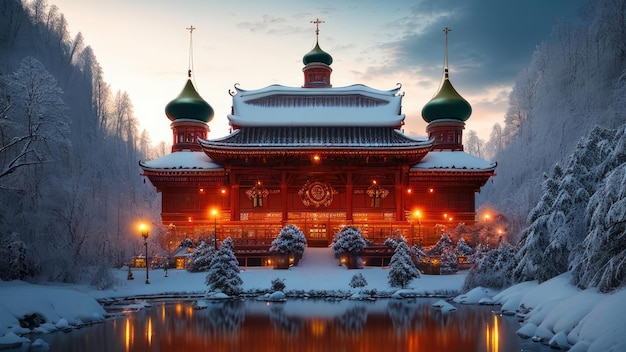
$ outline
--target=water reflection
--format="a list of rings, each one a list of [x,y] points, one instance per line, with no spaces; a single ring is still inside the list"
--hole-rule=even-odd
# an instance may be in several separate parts
[[[492,352],[520,350],[518,339],[514,333],[519,324],[512,318],[504,318],[493,314],[490,307],[461,307],[455,312],[445,313],[430,306],[435,300],[422,298],[410,300],[380,300],[373,302],[294,300],[283,303],[271,303],[252,301],[209,302],[206,309],[194,310],[192,302],[154,304],[153,308],[131,313],[122,318],[67,333],[48,334],[41,337],[49,343],[51,351],[155,351],[209,350],[214,351],[322,351],[481,351]]]

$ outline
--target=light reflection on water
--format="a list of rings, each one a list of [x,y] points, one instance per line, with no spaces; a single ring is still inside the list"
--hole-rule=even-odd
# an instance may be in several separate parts
[[[210,302],[207,309],[193,310],[193,302],[157,303],[151,308],[132,313],[118,319],[67,333],[58,333],[42,336],[50,345],[50,351],[183,351],[187,350],[234,351],[377,351],[471,351],[504,352],[522,350],[515,332],[519,326],[515,319],[500,316],[491,312],[492,307],[460,306],[456,312],[445,313],[431,306],[435,299],[420,298],[411,300],[378,300],[374,302],[299,300],[271,304],[254,300],[242,301]]]

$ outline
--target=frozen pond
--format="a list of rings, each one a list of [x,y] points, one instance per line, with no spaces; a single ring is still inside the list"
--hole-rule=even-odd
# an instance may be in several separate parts
[[[116,319],[82,329],[39,336],[50,344],[50,351],[206,351],[428,351],[548,351],[547,347],[527,342],[523,348],[515,332],[519,326],[515,318],[491,313],[494,307],[476,306],[458,306],[456,311],[445,313],[430,305],[440,299],[419,298],[400,300],[386,299],[365,302],[347,301],[291,300],[284,303],[269,303],[256,300],[209,302],[207,309],[194,309],[194,302],[157,303],[151,308],[125,314]]]

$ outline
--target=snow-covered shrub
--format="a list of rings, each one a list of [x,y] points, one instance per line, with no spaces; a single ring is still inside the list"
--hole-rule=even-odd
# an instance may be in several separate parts
[[[335,257],[345,259],[346,263],[346,266],[351,267],[361,268],[362,264],[360,259],[358,256],[361,251],[365,248],[366,244],[360,229],[352,226],[346,226],[334,237],[332,246]]]
[[[458,272],[458,264],[459,264],[457,255],[454,250],[450,249],[446,249],[440,256],[440,274],[450,274]]]
[[[423,259],[428,258],[428,256],[420,244],[414,244],[409,250],[410,255],[414,258],[415,263],[419,263],[423,262]]]
[[[234,295],[240,293],[243,282],[239,275],[240,270],[239,269],[238,262],[234,254],[234,245],[231,238],[227,237],[222,243],[211,261],[209,271],[206,277],[205,282],[210,292],[216,291],[220,291],[228,295]]]
[[[271,281],[271,285],[270,289],[272,292],[281,291],[285,291],[283,290],[287,287],[286,286],[284,282],[284,279],[278,278],[276,278]]]
[[[14,232],[7,236],[1,235],[0,238],[0,279],[9,281],[17,279],[21,280],[28,276],[31,276],[35,274],[36,270],[34,262],[30,259],[27,246],[20,238],[19,234]]]
[[[367,284],[367,282],[364,276],[360,273],[353,275],[353,277],[352,277],[349,285],[353,288],[361,288],[366,286]]]
[[[355,227],[351,226],[346,226],[337,233],[333,240],[332,246],[335,257],[339,257],[342,253],[348,253],[358,255],[361,251],[366,245],[366,243],[363,237],[361,230]]]
[[[111,287],[115,284],[115,278],[109,269],[108,261],[103,261],[98,265],[96,270],[90,282],[90,284],[100,290],[107,289]]]
[[[474,253],[474,249],[470,247],[464,239],[463,237],[460,237],[455,247],[455,251],[457,255],[464,256],[469,256],[473,254]]]
[[[298,264],[299,259],[301,259],[306,247],[306,238],[302,230],[294,225],[289,224],[284,227],[281,230],[275,239],[274,239],[270,248],[270,252],[275,253],[294,255],[294,265]]]
[[[191,254],[190,262],[186,269],[190,272],[201,272],[209,270],[211,261],[215,253],[213,246],[214,245],[210,245],[204,241],[201,241],[200,243]]]
[[[400,230],[396,230],[395,234],[391,237],[387,238],[383,244],[395,250],[397,246],[398,242],[403,241],[403,242],[408,243],[406,238],[403,236],[401,231]]]
[[[194,247],[192,239],[186,238],[179,244],[178,248],[192,248]]]
[[[406,242],[400,241],[397,246],[393,255],[390,261],[389,267],[388,280],[390,286],[395,287],[405,288],[412,279],[421,277],[419,271],[415,266],[409,253],[409,249]]]
[[[445,250],[450,249],[454,247],[454,245],[452,241],[449,236],[445,233],[442,233],[442,234],[439,240],[432,248],[427,251],[428,256],[440,256]]]
[[[477,257],[464,282],[462,289],[464,293],[476,287],[480,286],[499,290],[509,286],[514,283],[513,276],[513,271],[517,264],[515,260],[515,248],[503,240],[498,247],[487,252],[479,259]]]

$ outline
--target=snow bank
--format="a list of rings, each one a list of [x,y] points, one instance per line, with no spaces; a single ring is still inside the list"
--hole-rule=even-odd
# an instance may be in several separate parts
[[[34,285],[17,280],[8,282],[0,281],[0,345],[10,342],[14,335],[19,335],[30,331],[21,327],[19,320],[26,316],[36,314],[44,318],[45,322],[34,331],[46,332],[58,330],[93,322],[104,320],[105,311],[95,299],[86,294],[77,292],[71,289],[38,285]]]
[[[626,327],[624,323],[626,315],[626,290],[623,289],[613,294],[601,294],[595,288],[584,290],[579,289],[569,283],[570,274],[566,273],[540,284],[535,281],[527,282],[515,285],[493,296],[494,302],[502,305],[502,312],[515,312],[524,319],[523,326],[516,332],[520,337],[531,338],[535,341],[544,343],[556,348],[570,348],[570,352],[589,351],[626,351]]]

